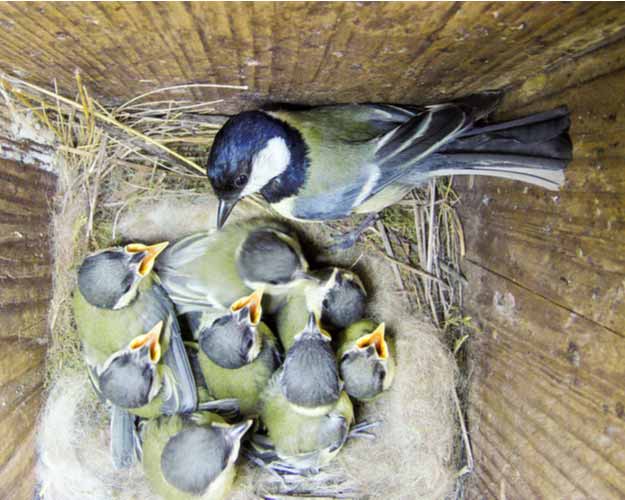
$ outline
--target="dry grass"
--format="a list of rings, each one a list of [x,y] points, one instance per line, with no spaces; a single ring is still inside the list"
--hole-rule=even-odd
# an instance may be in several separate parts
[[[135,236],[147,240],[161,236],[171,238],[212,226],[214,216],[207,205],[208,187],[201,168],[217,131],[227,117],[215,114],[214,102],[197,103],[172,99],[150,100],[151,93],[141,95],[113,109],[106,109],[91,97],[77,75],[77,94],[73,100],[54,92],[8,77],[0,77],[5,97],[16,111],[29,111],[57,136],[59,183],[53,225],[55,248],[55,284],[50,316],[52,339],[48,361],[48,383],[56,380],[69,369],[80,369],[81,359],[69,301],[74,284],[75,269],[86,253]],[[463,232],[454,207],[458,201],[450,179],[439,179],[420,189],[416,189],[403,202],[384,211],[380,222],[367,233],[358,251],[338,257],[318,255],[318,260],[353,266],[365,275],[372,269],[388,269],[384,280],[369,278],[369,285],[374,291],[374,313],[381,317],[406,317],[396,325],[398,343],[405,343],[398,360],[404,365],[405,384],[399,376],[395,389],[364,413],[381,416],[389,427],[375,449],[355,443],[353,455],[347,451],[341,465],[351,479],[362,464],[356,457],[373,452],[392,466],[391,454],[405,462],[417,458],[426,465],[405,469],[404,482],[420,478],[424,498],[439,498],[450,491],[449,479],[454,477],[451,446],[455,433],[453,401],[462,423],[460,405],[454,391],[454,363],[446,356],[440,340],[460,350],[471,329],[470,320],[462,316],[462,277],[459,264],[464,252]],[[352,221],[320,226],[302,226],[303,235],[318,243],[331,232],[352,229]],[[155,224],[154,213],[179,213],[177,223],[167,228]],[[469,442],[465,432],[463,443],[456,441],[456,459],[459,464],[466,448],[471,466]],[[238,208],[238,213],[265,210],[264,203],[252,200]],[[413,457],[392,443],[403,443],[402,436],[412,435]],[[409,428],[417,418],[432,427],[429,435]],[[438,334],[418,318],[425,313],[444,335]],[[361,480],[375,499],[384,494],[375,490],[375,483]],[[432,380],[414,384],[421,373],[428,373]],[[440,488],[435,491],[428,482],[428,471]],[[411,398],[415,403],[404,411],[400,408]],[[249,470],[241,481],[251,479]],[[396,498],[409,498],[398,491]]]

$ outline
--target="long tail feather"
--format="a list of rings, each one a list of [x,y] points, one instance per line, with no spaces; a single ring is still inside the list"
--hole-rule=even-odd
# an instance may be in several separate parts
[[[530,170],[514,169],[506,170],[494,168],[472,168],[449,169],[437,170],[435,175],[440,176],[467,175],[479,175],[495,177],[521,181],[530,184],[536,185],[546,189],[554,191],[559,189],[564,182],[565,177],[563,170],[558,171],[548,170],[541,171],[537,169]]]
[[[570,122],[568,110],[564,106],[552,110],[505,122],[489,125],[477,126],[465,132],[459,137],[427,159],[428,176],[459,175],[482,175],[513,179],[540,186],[550,190],[558,190],[564,182],[564,170],[572,158],[572,146],[568,132]]]
[[[521,118],[498,123],[476,126],[469,130],[463,133],[461,137],[468,137],[480,134],[496,132],[497,131],[511,129],[517,127],[525,126],[538,123],[569,116],[569,112],[567,106],[560,106],[555,109],[526,116]]]

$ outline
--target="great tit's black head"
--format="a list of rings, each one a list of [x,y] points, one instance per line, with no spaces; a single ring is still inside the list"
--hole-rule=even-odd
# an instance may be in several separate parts
[[[241,277],[248,286],[256,286],[261,284],[276,285],[283,285],[304,277],[307,268],[307,264],[302,254],[296,239],[289,235],[273,228],[260,228],[251,232],[241,245],[237,258],[237,266]]]
[[[210,327],[203,329],[199,335],[199,345],[206,356],[221,367],[231,369],[237,369],[252,362],[258,355],[262,346],[262,340],[258,327],[262,313],[261,303],[262,297],[262,291],[258,290],[251,295],[236,301],[231,307],[231,311],[213,322]]]
[[[149,246],[141,244],[132,244],[107,250],[88,256],[83,262],[78,271],[78,286],[81,293],[87,302],[94,306],[106,309],[119,309],[128,305],[135,297],[138,283],[151,272],[156,258],[169,243],[166,242]]]
[[[208,178],[220,202],[217,225],[221,227],[238,200],[250,194],[258,192],[275,177],[285,170],[290,160],[290,153],[287,145],[285,128],[282,122],[261,111],[249,111],[238,114],[229,119],[216,135],[210,152],[206,169]]]
[[[229,464],[235,461],[239,453],[241,439],[250,426],[252,421],[247,421],[230,426],[226,424],[213,424],[205,426],[198,426],[186,427],[169,439],[162,452],[160,465],[163,476],[168,483],[180,491],[196,496],[204,495],[212,484],[216,481]]]
[[[106,367],[99,376],[99,387],[104,397],[117,406],[124,408],[138,408],[148,404],[158,391],[160,381],[155,367],[161,356],[161,349],[159,341],[163,323],[159,322],[147,334],[135,337],[127,349],[114,355]]]
[[[389,349],[384,336],[385,328],[383,322],[370,333],[364,335],[356,341],[354,347],[343,354],[339,362],[339,369],[345,390],[351,397],[365,401],[373,398],[387,388],[392,377],[389,373],[388,366]]]
[[[343,329],[363,318],[365,310],[367,295],[363,285],[359,277],[352,272],[344,269],[336,268],[330,268],[321,272],[321,275],[327,276],[327,280],[325,284],[326,290],[321,306],[321,323],[328,328],[335,330]]]

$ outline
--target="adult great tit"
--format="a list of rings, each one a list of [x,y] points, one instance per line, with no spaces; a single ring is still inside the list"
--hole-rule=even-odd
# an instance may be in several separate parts
[[[351,397],[361,401],[368,401],[373,399],[391,386],[395,373],[395,362],[388,342],[385,336],[385,323],[377,324],[369,320],[362,320],[351,325],[339,334],[337,355],[339,360],[339,371],[344,384],[344,389]]]
[[[235,398],[239,400],[240,413],[245,416],[257,416],[260,395],[273,373],[280,366],[280,358],[274,335],[266,324],[261,322],[262,310],[261,302],[263,290],[258,290],[249,296],[236,301],[226,313],[202,313],[196,312],[188,314],[191,331],[198,342],[198,362],[209,393],[217,399]]]
[[[142,422],[141,433],[143,445],[143,466],[148,483],[153,492],[168,500],[220,500],[226,498],[235,478],[235,463],[239,455],[241,439],[252,424],[251,420],[232,425],[228,424],[218,415],[207,412],[198,412],[188,415],[164,417]]]
[[[558,189],[564,180],[563,170],[572,158],[572,146],[568,135],[569,113],[565,107],[497,124],[486,124],[483,120],[496,108],[503,94],[497,91],[488,91],[450,102],[422,107],[375,104],[325,106],[296,111],[246,111],[230,118],[215,137],[207,163],[208,178],[220,201],[217,224],[221,228],[238,199],[259,192],[275,210],[286,218],[318,221],[344,218],[351,214],[376,212],[400,200],[412,189],[432,177],[451,175],[486,175],[519,180],[549,189]]]
[[[165,251],[156,264],[156,269],[163,284],[180,314],[193,311],[226,310],[234,301],[260,287],[264,287],[266,295],[282,293],[299,280],[306,279],[308,266],[296,237],[288,227],[277,222],[261,220],[251,220],[229,226],[223,230],[198,233],[189,236],[178,241]]]

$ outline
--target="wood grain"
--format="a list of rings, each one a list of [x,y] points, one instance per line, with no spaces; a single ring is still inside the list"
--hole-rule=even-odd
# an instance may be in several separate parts
[[[74,70],[80,69],[86,82],[100,98],[116,102],[162,86],[196,82],[249,85],[249,90],[221,109],[234,111],[269,101],[284,101],[310,104],[361,101],[380,101],[416,103],[487,88],[537,86],[546,69],[552,74],[565,64],[624,36],[625,10],[609,3],[486,3],[456,2],[427,3],[311,2],[283,3],[257,2],[205,3],[40,3],[5,3],[0,5],[0,26],[6,35],[0,48],[0,69],[49,87],[55,78],[63,91],[74,93]],[[189,89],[185,96],[191,99],[229,98],[237,93],[216,89]]]
[[[458,182],[462,195],[461,215],[465,228],[467,255],[464,267],[469,283],[467,308],[481,323],[483,332],[473,340],[474,364],[479,375],[474,379],[469,416],[477,466],[469,498],[623,498],[625,494],[625,324],[625,238],[625,183],[623,131],[625,127],[625,43],[620,34],[576,57],[570,57],[520,85],[507,96],[502,117],[516,116],[566,103],[571,110],[574,160],[567,171],[565,188],[559,192],[549,192],[516,183],[484,178]]]
[[[119,102],[158,87],[197,82],[249,85],[246,93],[220,89],[189,89],[175,95],[192,100],[227,99],[218,108],[225,113],[279,101],[307,104],[374,101],[421,103],[489,88],[509,88],[502,116],[512,116],[567,103],[572,111],[575,160],[567,172],[567,186],[561,193],[550,193],[510,182],[480,179],[460,182],[467,247],[468,307],[482,321],[484,334],[474,339],[479,376],[471,396],[471,430],[478,466],[469,496],[475,498],[617,498],[625,495],[624,419],[625,415],[624,323],[625,175],[623,170],[625,113],[625,8],[612,3],[460,2],[422,3],[325,2],[269,3],[42,3],[0,3],[0,70],[51,88],[55,79],[64,93],[74,94],[74,71],[79,68],[89,89],[106,103]],[[11,424],[22,437],[12,436],[0,450],[0,498],[27,498],[31,492],[34,436],[33,425],[44,348],[46,307],[49,296],[50,276],[48,199],[54,188],[54,176],[3,160],[0,164],[0,348],[0,398],[9,404],[5,414],[0,411],[0,428]],[[1,147],[23,162],[33,147],[2,136]]]
[[[25,499],[32,498],[35,481],[34,477],[36,424],[42,401],[47,332],[47,312],[52,286],[49,225],[51,198],[54,192],[56,177],[36,166],[0,158],[0,430],[3,438],[0,442],[0,498]],[[21,152],[25,158],[31,158],[37,164],[37,155],[33,155],[29,143],[1,138],[2,154]]]

